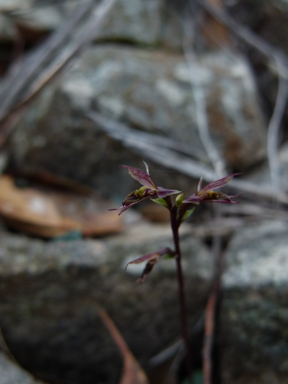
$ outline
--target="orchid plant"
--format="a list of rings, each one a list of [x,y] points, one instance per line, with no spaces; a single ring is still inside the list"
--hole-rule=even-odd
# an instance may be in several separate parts
[[[119,215],[131,207],[147,199],[163,206],[169,210],[170,214],[171,227],[174,241],[174,251],[167,247],[145,255],[129,262],[126,267],[130,264],[135,264],[147,262],[139,281],[143,283],[157,261],[163,256],[170,258],[175,258],[176,262],[180,309],[182,332],[182,336],[186,351],[187,363],[187,373],[191,372],[191,362],[187,321],[187,312],[184,291],[184,282],[181,261],[182,256],[181,252],[179,236],[179,228],[184,221],[192,214],[197,205],[208,202],[231,204],[237,204],[239,201],[232,200],[242,194],[231,196],[218,192],[214,191],[224,186],[235,176],[240,174],[238,173],[233,174],[212,182],[201,188],[203,176],[200,179],[198,185],[197,192],[185,199],[182,191],[169,189],[157,186],[151,177],[149,171],[148,165],[144,161],[146,172],[124,165],[120,167],[128,168],[129,175],[142,185],[140,189],[130,192],[123,201],[121,207],[112,210],[120,210]],[[172,195],[176,195],[173,200]]]

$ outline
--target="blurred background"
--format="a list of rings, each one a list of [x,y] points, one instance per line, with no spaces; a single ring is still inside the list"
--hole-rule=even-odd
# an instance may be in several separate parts
[[[129,348],[148,376],[145,382],[123,378],[121,384],[169,384],[184,383],[176,280],[174,260],[160,260],[143,285],[135,283],[145,266],[124,266],[131,260],[165,246],[172,246],[168,211],[148,200],[120,216],[107,210],[119,206],[126,195],[139,187],[121,164],[145,170],[143,160],[149,165],[151,176],[157,185],[183,191],[186,197],[196,192],[198,180],[202,175],[204,184],[233,173],[242,173],[226,185],[224,192],[233,195],[241,193],[241,204],[198,207],[181,232],[195,384],[283,384],[288,382],[288,248],[287,225],[288,156],[287,133],[288,4],[286,0],[57,0],[0,0],[0,329],[0,384],[28,383],[101,384],[119,384],[126,351],[121,353],[113,340],[113,331],[106,329],[109,318],[113,320]],[[99,308],[105,309],[109,316],[99,316]]]

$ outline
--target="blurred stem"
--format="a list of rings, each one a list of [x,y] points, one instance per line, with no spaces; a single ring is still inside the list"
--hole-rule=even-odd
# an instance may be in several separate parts
[[[171,221],[171,225],[176,255],[177,279],[178,283],[179,297],[180,310],[181,326],[182,337],[186,353],[186,362],[187,376],[191,378],[192,372],[192,360],[189,342],[189,336],[187,320],[187,309],[185,297],[184,286],[184,281],[181,263],[181,251],[179,237],[179,226],[177,222],[177,208],[175,205],[170,211]]]

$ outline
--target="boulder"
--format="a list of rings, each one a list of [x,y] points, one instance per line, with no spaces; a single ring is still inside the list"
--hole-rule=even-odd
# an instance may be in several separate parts
[[[251,172],[246,175],[246,179],[251,182],[265,188],[270,187],[276,187],[272,185],[270,170],[268,162],[267,161],[256,167],[256,168]],[[286,143],[280,148],[278,153],[279,159],[279,167],[280,175],[281,189],[286,192],[288,191],[288,144]]]
[[[223,384],[269,384],[282,384],[287,383],[288,377],[288,281],[286,272],[288,267],[287,248],[288,250],[287,223],[279,221],[256,223],[238,232],[230,243],[227,254],[227,267],[223,279],[224,289],[221,313],[221,331],[219,336],[221,351]]]
[[[46,88],[21,118],[11,138],[11,148],[15,165],[22,166],[41,167],[51,172],[78,180],[89,184],[106,196],[116,195],[123,196],[134,187],[125,172],[119,172],[118,165],[123,164],[139,167],[143,158],[126,149],[119,143],[106,137],[85,115],[89,110],[95,109],[105,116],[123,122],[136,129],[168,137],[191,148],[191,156],[208,162],[207,156],[200,139],[196,121],[195,102],[190,83],[190,75],[187,64],[183,56],[160,51],[153,51],[108,45],[89,48],[74,64],[61,80]],[[239,57],[230,58],[223,53],[211,53],[200,57],[200,75],[207,102],[208,121],[213,140],[230,167],[243,170],[261,160],[265,153],[265,129],[258,103],[252,75],[246,61]],[[189,188],[190,179],[182,177],[181,185],[176,185],[174,174],[173,179],[166,173],[159,172],[157,176],[159,185],[184,190]]]
[[[282,49],[287,53],[288,35],[288,28],[287,24],[288,18],[288,4],[286,0],[244,0],[240,2],[226,2],[227,8],[234,18],[249,28],[250,28],[266,40],[273,45]]]
[[[183,30],[180,17],[175,8],[171,8],[166,0],[147,0],[144,2],[140,0],[118,0],[113,7],[98,37],[101,40],[130,43],[131,44],[150,45],[154,46],[161,45],[171,49],[182,50],[182,44]],[[0,0],[0,9],[13,11],[13,18],[5,17],[11,29],[18,28],[25,40],[29,42],[33,36],[48,34],[54,31],[62,25],[65,21],[79,6],[79,2],[75,1],[33,1],[35,2],[12,0]],[[10,35],[11,41],[16,40],[17,35]],[[0,41],[6,36],[0,34]],[[96,3],[95,10],[99,7]]]
[[[125,271],[127,262],[144,254],[155,251],[164,246],[171,246],[171,229],[166,225],[154,225],[136,222],[120,235],[96,240],[55,241],[47,242],[2,232],[0,246],[0,324],[6,341],[13,354],[24,367],[42,379],[49,382],[71,382],[117,384],[121,373],[122,363],[120,355],[110,336],[98,316],[98,308],[103,307],[115,323],[134,354],[141,364],[146,368],[148,359],[179,338],[180,334],[178,295],[175,270],[175,260],[171,259],[158,261],[145,283],[139,286],[136,281],[145,265],[131,266]],[[189,325],[191,329],[203,312],[213,273],[213,261],[206,247],[192,236],[190,228],[184,226],[182,233],[183,264],[189,313]]]

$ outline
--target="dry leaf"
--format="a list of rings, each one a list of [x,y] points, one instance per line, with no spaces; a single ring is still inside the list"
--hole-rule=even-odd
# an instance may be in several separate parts
[[[33,180],[37,179],[37,183],[28,188],[19,188],[15,185],[13,176],[4,175],[0,177],[0,214],[8,225],[20,231],[38,236],[50,238],[50,237],[61,236],[69,232],[74,231],[80,232],[85,236],[103,235],[120,231],[122,228],[122,223],[119,217],[111,214],[108,210],[109,203],[99,200],[90,190],[90,196],[86,187],[51,175],[44,174],[40,178],[34,174],[31,178]],[[107,212],[101,212],[104,208]]]
[[[145,373],[129,349],[125,341],[113,322],[106,312],[106,311],[100,309],[99,315],[118,347],[123,357],[124,362],[122,374],[121,379],[119,384],[149,384],[147,377]]]

